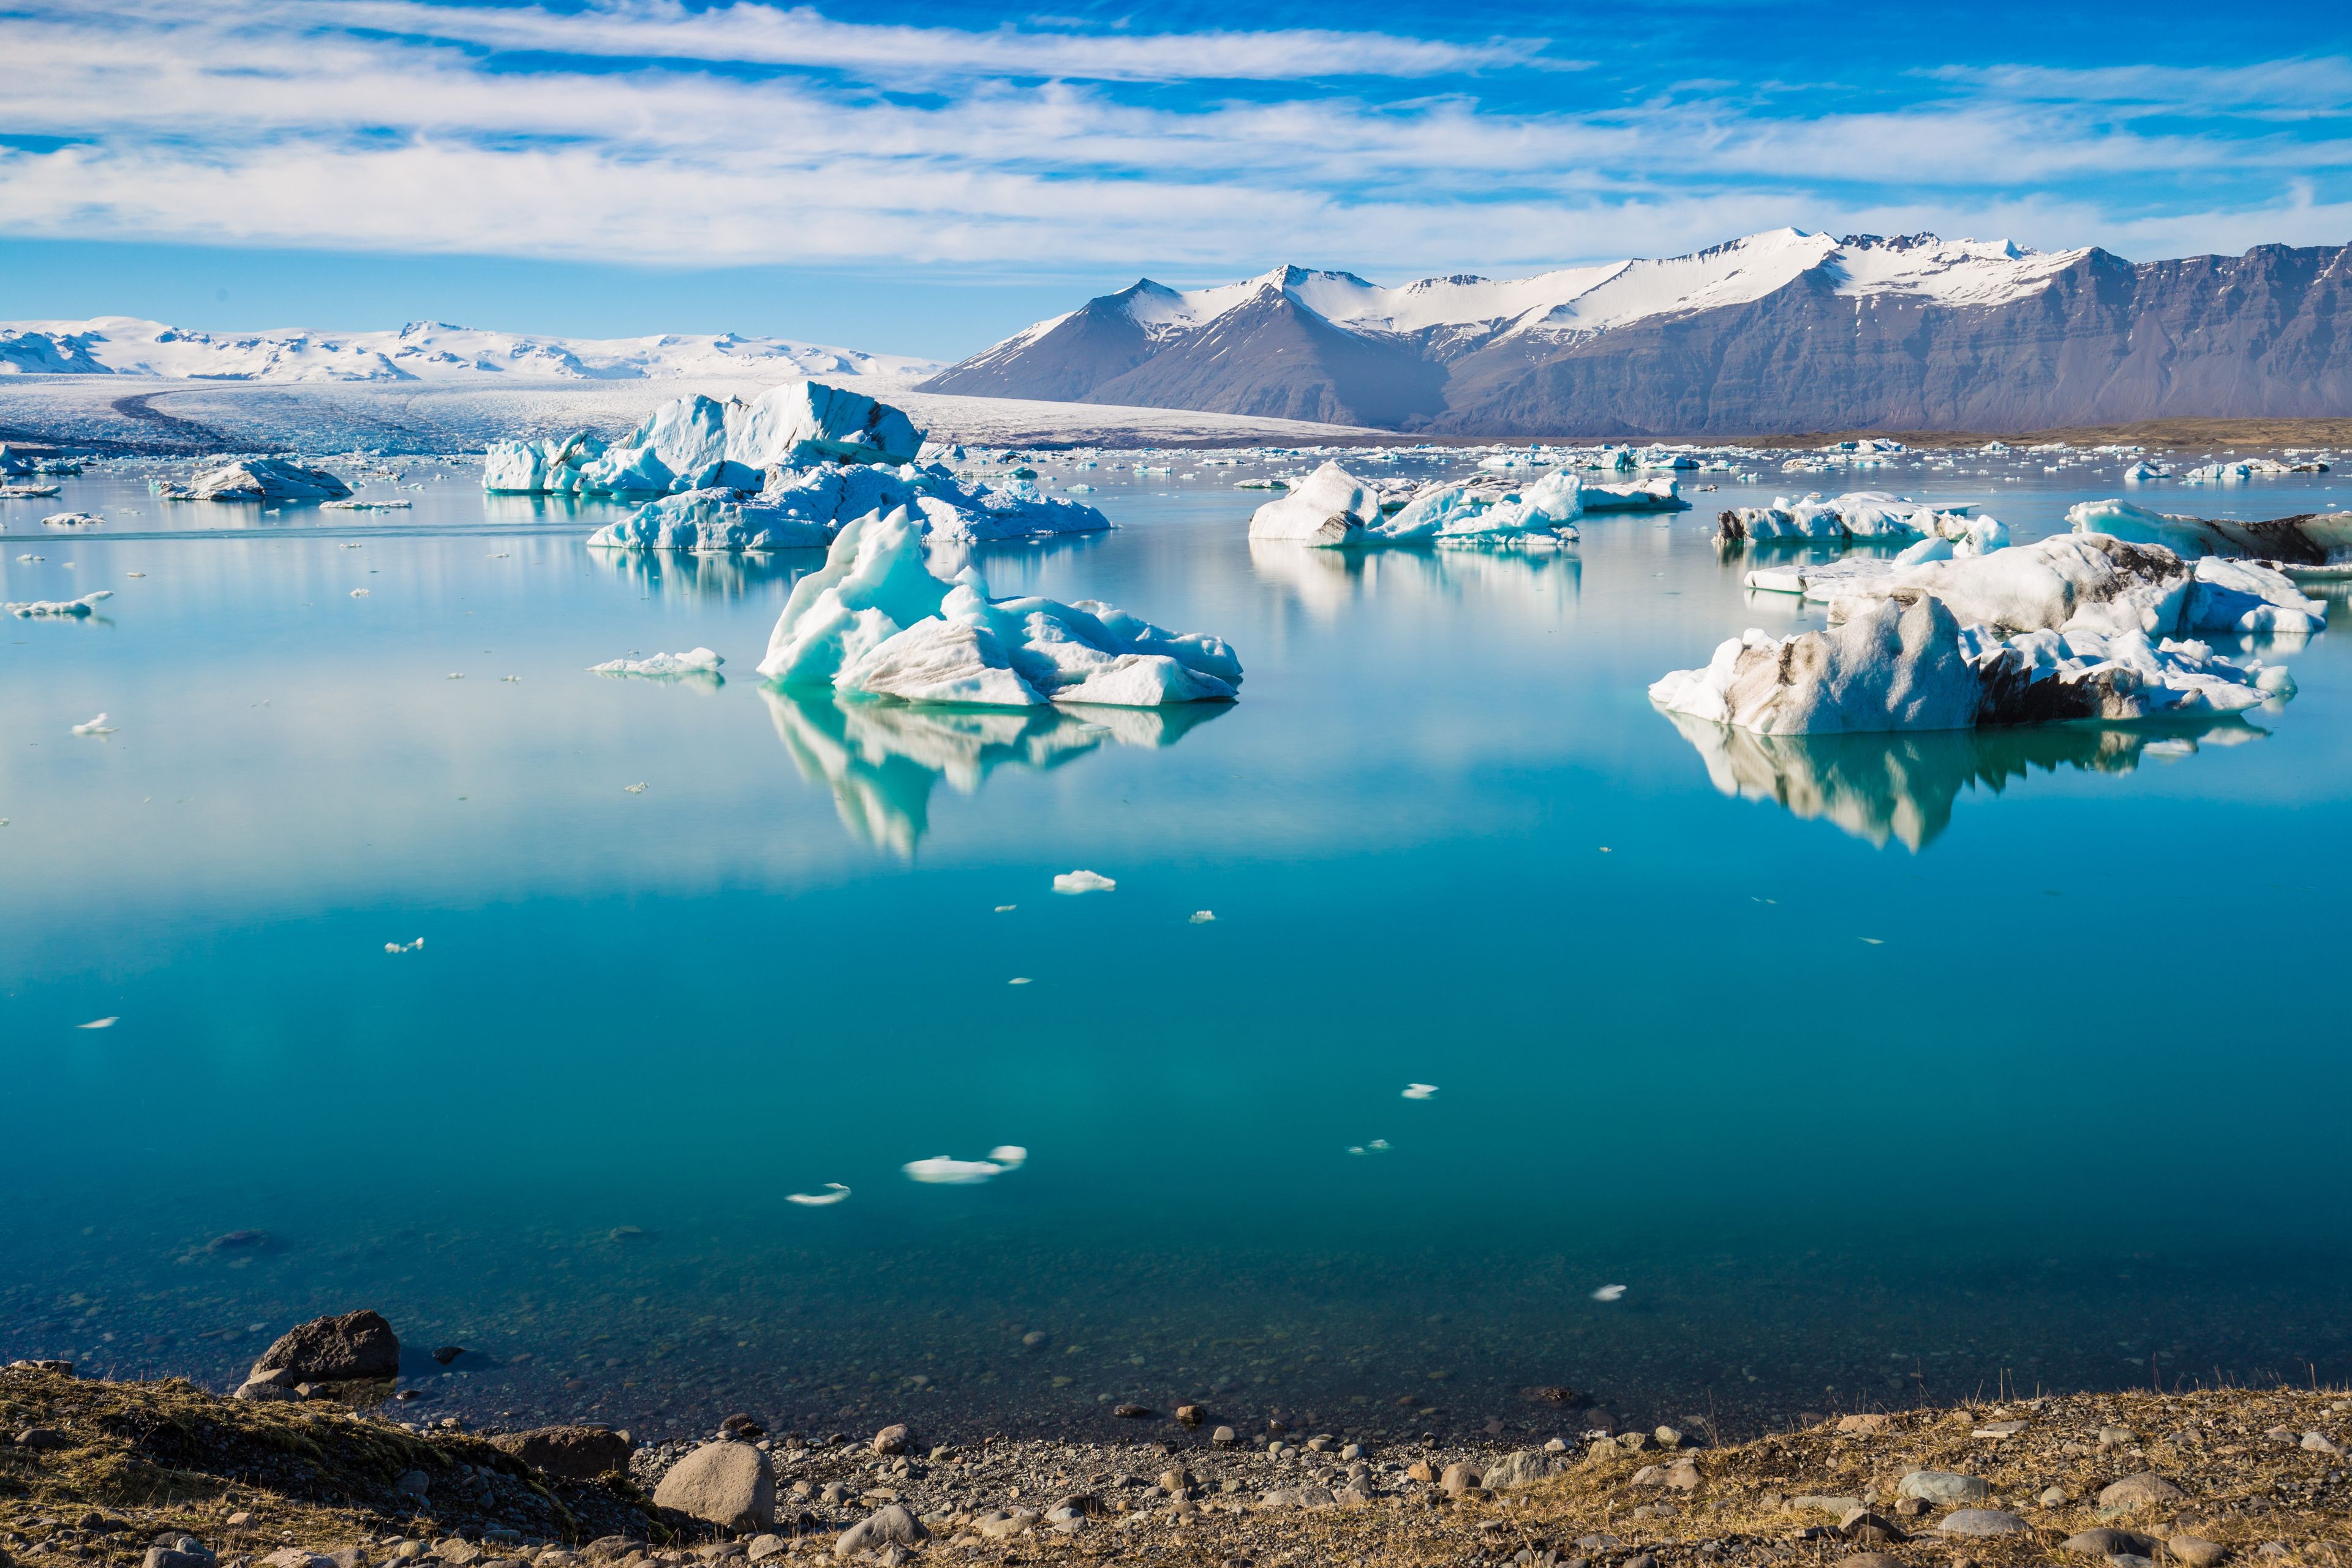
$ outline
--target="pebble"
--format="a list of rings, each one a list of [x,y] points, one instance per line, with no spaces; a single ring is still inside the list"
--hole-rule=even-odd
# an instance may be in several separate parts
[[[2031,1528],[2020,1516],[2005,1510],[1987,1509],[1960,1510],[1947,1517],[1937,1528],[1946,1535],[1980,1537],[2028,1533]]]
[[[1980,1479],[1951,1472],[1921,1469],[1903,1478],[1897,1488],[1897,1495],[1947,1506],[1979,1500],[1990,1496],[1990,1486]]]

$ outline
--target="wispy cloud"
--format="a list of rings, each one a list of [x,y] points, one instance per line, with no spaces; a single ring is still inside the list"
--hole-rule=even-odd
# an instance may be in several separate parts
[[[1293,258],[1376,271],[1527,269],[1598,256],[1668,252],[1777,225],[2006,235],[2050,247],[2097,242],[2149,254],[2352,232],[2352,63],[2325,58],[2226,68],[1950,68],[1915,76],[1897,96],[1780,84],[1681,83],[1654,92],[1488,92],[1487,84],[1529,62],[1556,64],[1541,39],[1465,44],[1380,33],[1285,30],[1147,35],[1041,26],[982,31],[836,21],[807,7],[616,0],[578,11],[408,0],[252,0],[232,11],[190,0],[22,1],[0,19],[10,79],[0,125],[0,197],[17,233],[617,259],[660,264],[867,262],[1053,268],[1150,261],[1213,275]]]

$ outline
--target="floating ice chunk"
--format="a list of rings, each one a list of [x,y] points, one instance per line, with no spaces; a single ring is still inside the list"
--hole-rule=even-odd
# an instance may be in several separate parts
[[[352,590],[349,595],[353,598],[363,598],[371,596],[371,591],[363,588]]]
[[[1315,545],[1346,544],[1381,518],[1378,498],[1371,489],[1350,476],[1336,460],[1326,461],[1301,485],[1289,489],[1281,499],[1265,503],[1252,515],[1249,538],[1290,540]]]
[[[837,1183],[826,1183],[824,1192],[815,1194],[797,1193],[785,1194],[787,1202],[804,1206],[825,1206],[838,1204],[851,1195],[852,1188]]]
[[[1445,547],[1549,549],[1579,539],[1575,520],[1580,514],[1586,491],[1576,474],[1557,469],[1522,489],[1499,488],[1488,482],[1445,484],[1423,490],[1392,517],[1368,531],[1367,539],[1396,542],[1428,542]]]
[[[919,1183],[937,1184],[980,1184],[1017,1167],[1025,1161],[1025,1151],[1016,1151],[1022,1157],[1008,1163],[994,1158],[980,1161],[968,1161],[942,1155],[908,1163],[902,1168],[908,1176]]]
[[[1213,910],[1202,910],[1192,912],[1188,923],[1198,924],[1213,923],[1217,919]]]
[[[2171,478],[2171,470],[2168,468],[2142,461],[2135,464],[2125,472],[2123,478],[2126,483],[2147,482]]]
[[[593,547],[714,552],[822,547],[830,541],[831,530],[824,521],[791,515],[765,500],[746,500],[737,489],[713,487],[666,496],[645,505],[629,517],[593,531],[587,542]]]
[[[991,1150],[987,1158],[1007,1169],[1016,1168],[1027,1162],[1028,1151],[1024,1146],[1002,1145]]]
[[[763,470],[845,463],[911,464],[922,447],[921,437],[903,412],[866,396],[814,381],[781,384],[750,403],[690,395],[662,404],[630,435],[609,446],[584,433],[553,440],[496,442],[485,457],[484,489],[494,493],[658,494],[708,488],[757,489]]]
[[[2181,477],[2185,482],[2189,484],[2236,483],[2257,478],[2274,477],[2294,471],[2291,466],[2270,459],[2257,458],[2226,462],[2217,462],[2193,468]]]
[[[1591,1299],[1597,1301],[1612,1302],[1620,1300],[1625,1294],[1629,1287],[1622,1284],[1605,1284],[1591,1292]]]
[[[119,1016],[110,1016],[99,1018],[76,1026],[78,1029],[93,1030],[109,1028],[119,1023]]]
[[[604,452],[604,442],[583,430],[565,437],[520,441],[503,441],[491,444],[485,456],[483,488],[488,493],[559,493],[578,490],[581,470]]]
[[[332,510],[361,511],[411,510],[414,503],[407,500],[367,500],[354,499],[322,502],[320,510]]]
[[[1241,679],[1241,667],[1223,640],[1199,634],[1172,634],[1124,612],[1088,600],[1073,605],[1033,597],[992,601],[980,574],[969,567],[951,583],[933,576],[924,560],[920,535],[907,510],[857,519],[837,534],[823,567],[798,581],[777,623],[759,672],[783,686],[817,685],[911,701],[1013,707],[1052,702],[1141,707],[1234,698]]]
[[[1633,512],[1688,510],[1689,503],[1679,497],[1678,481],[1664,476],[1619,486],[1597,485],[1585,487],[1581,492],[1582,510],[1589,513],[1617,511]]]
[[[2268,561],[2291,576],[2352,575],[2352,511],[2297,515],[2273,521],[2208,520],[2188,515],[2160,513],[2118,499],[2077,503],[2066,515],[2075,532],[2107,534],[2131,542],[2160,545],[2187,559],[2215,556]]]
[[[387,954],[398,954],[420,951],[425,944],[424,939],[419,937],[407,943],[389,942],[384,944],[384,950]]]
[[[775,466],[797,467],[830,459],[857,463],[908,463],[918,458],[923,437],[902,411],[863,395],[812,380],[773,386],[738,414],[729,409],[727,457],[757,470]]]
[[[1410,1100],[1429,1100],[1438,1091],[1438,1086],[1420,1083],[1409,1083],[1403,1090],[1402,1097]]]
[[[69,733],[79,736],[101,736],[116,732],[116,729],[107,724],[108,714],[101,712],[91,721],[72,726]]]
[[[1053,888],[1055,892],[1068,894],[1114,890],[1118,885],[1114,879],[1083,868],[1057,875],[1054,878]]]
[[[103,519],[96,514],[77,511],[52,514],[41,520],[44,527],[84,528],[102,526]]]
[[[0,607],[21,618],[49,617],[81,618],[91,615],[99,604],[112,596],[111,591],[100,590],[73,600],[9,603]]]
[[[232,462],[200,473],[185,489],[165,489],[160,491],[166,499],[226,501],[326,500],[350,497],[352,488],[337,475],[276,458],[253,458]]]
[[[659,679],[698,677],[718,678],[725,658],[709,648],[698,647],[683,653],[660,652],[642,658],[622,658],[588,668],[591,672],[614,677],[641,677]]]
[[[640,795],[646,792],[649,788],[649,784],[642,781],[624,787],[624,792],[633,795]]]
[[[1958,624],[1942,602],[1911,589],[1869,603],[1832,629],[1777,639],[1758,628],[1721,644],[1705,668],[1670,673],[1650,687],[1650,698],[1664,709],[1766,733],[1811,733],[1967,727],[1976,722],[1979,685],[1960,649]]]

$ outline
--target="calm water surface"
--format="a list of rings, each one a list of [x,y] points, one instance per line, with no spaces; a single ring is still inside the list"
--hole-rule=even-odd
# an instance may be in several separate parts
[[[69,481],[57,500],[0,503],[6,598],[116,592],[90,623],[0,622],[0,1076],[9,1110],[0,1242],[0,1356],[67,1356],[97,1372],[184,1372],[226,1387],[272,1334],[316,1312],[377,1306],[412,1344],[476,1352],[418,1375],[427,1411],[510,1422],[586,1415],[651,1431],[698,1429],[732,1408],[814,1431],[912,1416],[948,1431],[1114,1428],[1113,1402],[1290,1415],[1366,1433],[1586,1425],[1521,1389],[1570,1384],[1627,1420],[1710,1415],[1738,1431],[1796,1414],[2020,1387],[2352,1376],[2343,890],[2352,882],[2352,646],[2339,628],[2287,650],[2302,695],[2243,725],[1734,744],[1654,712],[1643,688],[1744,627],[1820,625],[1792,600],[1748,594],[1710,544],[1712,508],[1837,479],[1729,486],[1673,520],[1597,521],[1559,558],[1318,552],[1246,542],[1252,494],[1180,457],[1174,476],[1088,472],[1116,533],[978,553],[993,591],[1099,598],[1233,641],[1249,673],[1230,710],[1041,718],[882,708],[765,690],[751,671],[802,559],[627,561],[580,542],[611,510],[484,500],[470,471],[411,465],[411,513],[162,506],[122,469]],[[2044,475],[2038,461],[1986,475],[1879,471],[1851,483],[1979,502],[2031,539],[2081,498],[2116,493],[2116,465]],[[2346,504],[2325,476],[2225,489],[2149,487],[2168,509],[2259,517]],[[590,663],[706,644],[739,672],[719,686],[604,679]],[[1016,1143],[1030,1162],[981,1186],[918,1185],[902,1164]],[[1082,867],[1116,878],[1115,893],[1056,897],[1052,877]],[[68,534],[38,520],[66,507],[105,513],[104,529]]]

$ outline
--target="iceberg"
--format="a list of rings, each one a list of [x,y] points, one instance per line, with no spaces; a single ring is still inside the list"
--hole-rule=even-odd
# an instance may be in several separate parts
[[[773,386],[751,402],[688,395],[661,405],[632,434],[608,446],[583,432],[559,439],[495,442],[485,455],[484,489],[498,493],[663,494],[719,486],[754,490],[767,472],[832,463],[911,465],[922,448],[922,438],[904,412],[864,395],[812,380]]]
[[[908,1163],[902,1170],[916,1182],[938,1184],[978,1184],[1021,1167],[1027,1160],[1026,1149],[1009,1145],[992,1150],[984,1161],[965,1161],[944,1155]]]
[[[177,487],[157,482],[150,487],[164,500],[232,501],[324,500],[348,498],[352,494],[350,485],[334,474],[275,458],[251,458],[231,462],[199,474],[187,487]]]
[[[2318,609],[2277,574],[2245,563],[2184,563],[2169,552],[2096,535],[2061,535],[2027,546],[1963,561],[1938,562],[1873,577],[1849,578],[1831,605],[1831,628],[1777,637],[1756,628],[1720,645],[1706,668],[1669,673],[1649,689],[1654,701],[1669,711],[1767,734],[1824,734],[2239,712],[2294,690],[2284,668],[2223,658],[2188,634],[2205,629],[2272,629],[2319,623]],[[2230,571],[2208,577],[2203,569],[2218,563]]]
[[[42,519],[42,525],[47,527],[83,528],[102,526],[104,518],[89,512],[73,511],[52,514]]]
[[[2075,532],[2102,533],[2137,543],[2159,545],[2187,559],[2213,556],[2269,562],[2289,576],[2352,575],[2352,511],[2303,514],[2268,521],[2209,520],[2188,515],[2160,513],[2117,498],[2078,503],[2066,513],[2070,526]]]
[[[1365,530],[1379,522],[1381,513],[1378,497],[1372,489],[1347,473],[1336,460],[1326,461],[1304,482],[1255,510],[1248,531],[1251,539],[1286,540],[1315,545],[1340,545],[1359,541]]]
[[[2226,484],[2243,482],[2249,479],[2287,474],[2295,470],[2290,466],[2270,459],[2256,458],[2229,462],[2215,462],[2193,468],[2181,477],[2186,484],[2221,483]]]
[[[777,623],[758,671],[781,686],[819,686],[915,702],[1017,707],[1047,703],[1092,703],[1132,707],[1234,699],[1242,678],[1241,666],[1223,640],[1201,634],[1172,634],[1110,606],[1087,600],[1072,605],[1034,596],[992,601],[977,569],[967,567],[951,581],[933,576],[924,561],[920,531],[907,508],[869,514],[842,527],[823,567],[798,581]]]
[[[1584,488],[1581,498],[1583,509],[1590,512],[1614,511],[1631,512],[1688,510],[1690,503],[1679,497],[1678,480],[1661,477],[1625,485],[1596,485]]]
[[[617,549],[724,552],[824,546],[831,535],[825,525],[814,520],[795,516],[762,500],[746,500],[740,490],[716,486],[664,497],[646,504],[628,518],[594,531],[586,542],[593,547]]]
[[[698,647],[684,653],[658,653],[641,658],[618,658],[589,667],[590,672],[613,677],[638,677],[661,679],[707,678],[718,680],[725,658],[709,648]]]
[[[1717,540],[1727,546],[1784,540],[1889,540],[1965,536],[1969,521],[1964,510],[1941,510],[1885,492],[1861,490],[1826,499],[1814,492],[1796,500],[1779,496],[1770,507],[1735,507],[1719,512]]]
[[[7,613],[22,618],[50,617],[81,618],[90,616],[101,602],[112,596],[111,591],[99,590],[73,600],[64,601],[37,601],[9,603],[0,606]]]

